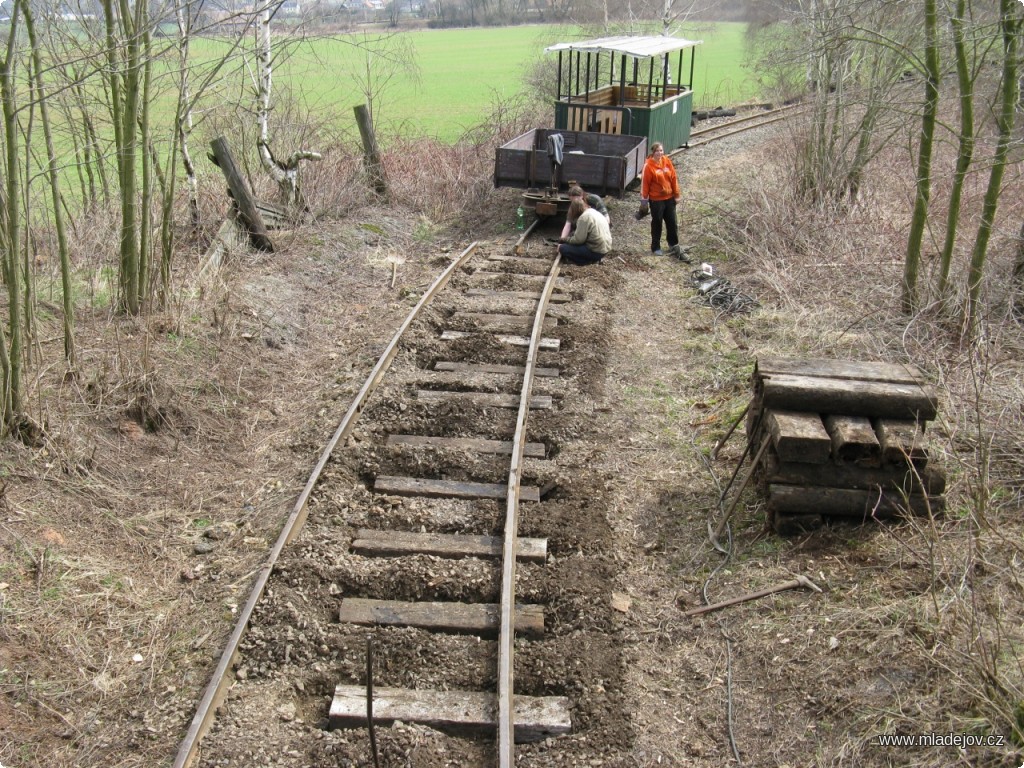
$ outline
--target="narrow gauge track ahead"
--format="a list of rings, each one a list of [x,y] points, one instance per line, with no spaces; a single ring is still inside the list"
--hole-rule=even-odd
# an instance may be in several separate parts
[[[670,156],[679,155],[685,151],[756,128],[771,124],[790,117],[793,111],[803,107],[800,103],[773,109],[757,112],[720,123],[690,133],[690,141],[686,146],[671,152]]]
[[[336,685],[328,717],[331,727],[366,727],[371,706],[373,722],[413,721],[460,730],[495,730],[498,766],[512,768],[516,743],[570,731],[569,702],[562,697],[513,695],[514,638],[544,633],[543,606],[516,606],[516,560],[544,563],[547,540],[518,538],[520,501],[540,502],[541,489],[521,486],[525,457],[544,457],[546,445],[526,441],[529,410],[550,407],[552,397],[533,395],[534,376],[557,380],[558,368],[537,365],[541,349],[556,355],[559,341],[545,334],[558,322],[547,314],[549,303],[565,303],[573,297],[555,289],[566,284],[553,248],[544,248],[546,258],[528,258],[523,245],[539,222],[534,222],[506,256],[509,246],[490,247],[490,266],[477,266],[463,292],[484,311],[454,313],[449,320],[468,330],[444,329],[439,338],[454,351],[413,376],[430,384],[414,391],[415,408],[440,410],[434,425],[458,420],[450,417],[473,406],[515,413],[513,420],[494,419],[494,435],[428,434],[415,422],[407,435],[378,424],[364,430],[356,424],[397,356],[417,358],[418,337],[431,334],[431,305],[456,274],[488,256],[477,242],[467,247],[428,289],[381,356],[322,453],[255,582],[177,756],[175,768],[189,767],[216,737],[218,712],[235,680],[259,673],[259,649],[267,645],[260,608],[269,598],[302,584],[280,565],[285,548],[296,545],[312,506],[327,506],[321,497],[330,493],[331,464],[345,441],[387,438],[375,450],[401,453],[394,466],[420,467],[423,452],[435,453],[434,473],[376,474],[365,481],[372,496],[390,504],[398,496],[418,499],[418,519],[449,517],[451,505],[505,498],[504,521],[476,521],[472,527],[503,531],[503,536],[444,532],[446,528],[464,529],[464,522],[448,520],[436,530],[392,530],[368,527],[349,540],[351,551],[365,558],[381,558],[378,572],[395,568],[413,572],[402,560],[442,557],[468,564],[466,581],[492,581],[480,568],[500,569],[500,602],[494,605],[468,600],[400,600],[350,596],[357,589],[340,587],[340,623],[370,628],[366,634],[386,643],[388,628],[415,627],[423,631],[497,637],[497,659],[475,666],[497,665],[497,690],[485,688],[487,673],[480,678],[478,691],[465,691],[465,681],[445,681],[434,691],[380,687],[368,698],[372,669],[358,683]],[[497,363],[457,354],[460,343],[469,353],[478,348],[464,342],[484,334],[489,341],[480,347],[519,357],[519,364]],[[302,632],[309,622],[292,602],[284,602],[290,614],[285,632]],[[506,467],[504,484],[467,479],[484,470],[493,475],[497,460]],[[429,596],[438,584],[407,584],[416,597]],[[501,313],[503,307],[533,303],[532,314]],[[414,403],[399,401],[397,426]],[[283,713],[292,712],[289,696],[278,691]],[[448,589],[472,597],[474,589],[456,586]],[[296,590],[296,601],[309,602],[309,597]],[[214,745],[208,765],[218,765]],[[336,563],[348,552],[330,554]],[[286,663],[292,647],[284,642]]]

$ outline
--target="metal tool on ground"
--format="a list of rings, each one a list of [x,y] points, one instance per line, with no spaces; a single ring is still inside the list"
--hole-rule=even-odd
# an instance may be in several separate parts
[[[711,454],[711,459],[713,460],[717,459],[718,454],[721,449],[728,440],[749,411],[750,405],[749,402],[741,412],[725,434],[716,444]]]
[[[740,292],[731,284],[729,280],[720,275],[714,275],[714,269],[709,265],[704,264],[691,272],[691,282],[697,294],[693,300],[724,312],[735,313],[748,313],[761,306],[754,298]]]
[[[762,442],[734,496],[733,500],[723,514],[716,528],[712,532],[710,520],[708,522],[709,538],[716,551],[726,553],[719,540],[746,487],[749,483],[758,465],[762,459],[770,443],[770,438],[766,437]],[[737,472],[751,449],[749,441],[747,447],[737,466]],[[731,485],[736,473],[734,472],[732,479],[723,491],[719,502],[723,500]]]
[[[819,593],[824,591],[808,578],[799,574],[795,579],[764,589],[738,596],[727,600],[693,609],[684,612],[683,616],[695,616],[757,599],[780,592],[803,587]]]

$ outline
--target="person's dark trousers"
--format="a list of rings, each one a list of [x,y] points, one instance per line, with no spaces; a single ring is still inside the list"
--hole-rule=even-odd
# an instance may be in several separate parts
[[[558,247],[559,252],[565,260],[577,265],[585,265],[600,262],[604,255],[594,252],[587,246],[582,244],[578,245],[572,244],[560,244]]]
[[[667,200],[649,200],[652,219],[651,224],[651,250],[655,251],[661,248],[662,225],[664,221],[668,246],[670,248],[678,244],[678,237],[676,213],[676,201],[671,198]]]

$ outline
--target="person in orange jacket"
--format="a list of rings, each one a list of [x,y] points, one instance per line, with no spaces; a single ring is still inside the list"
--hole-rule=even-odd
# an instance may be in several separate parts
[[[676,171],[672,162],[665,154],[663,144],[655,141],[651,146],[651,153],[644,165],[641,184],[641,201],[649,203],[651,218],[651,251],[656,255],[663,255],[661,248],[661,239],[663,224],[666,231],[667,242],[670,250],[678,248],[678,230],[676,214],[676,205],[681,198]]]

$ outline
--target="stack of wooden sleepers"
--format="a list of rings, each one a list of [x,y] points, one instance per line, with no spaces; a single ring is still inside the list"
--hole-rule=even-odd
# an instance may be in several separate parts
[[[842,518],[862,521],[909,515],[937,515],[944,509],[945,475],[930,462],[924,436],[926,423],[937,416],[937,394],[917,366],[892,363],[770,357],[757,360],[752,378],[753,396],[746,420],[749,449],[755,458],[755,475],[767,496],[768,519],[775,531],[784,535],[810,529],[827,519]]]

